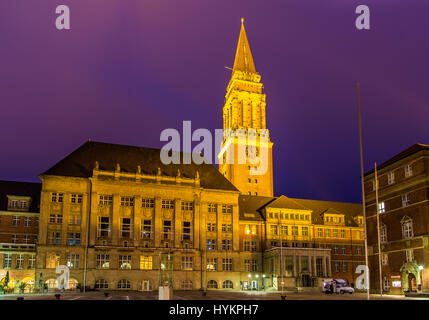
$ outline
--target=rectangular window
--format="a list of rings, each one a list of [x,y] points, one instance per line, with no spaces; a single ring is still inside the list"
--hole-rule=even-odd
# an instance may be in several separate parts
[[[24,235],[23,238],[23,243],[26,244],[30,243],[30,235]]]
[[[78,269],[79,267],[79,261],[80,257],[79,254],[67,254],[67,267],[71,268],[72,269]]]
[[[142,207],[145,208],[154,208],[154,199],[142,199]]]
[[[251,270],[251,268],[250,259],[244,259],[244,271],[246,272],[250,272]]]
[[[288,226],[286,226],[282,225],[281,228],[281,235],[283,236],[287,236],[288,234]]]
[[[34,269],[35,267],[35,263],[36,259],[35,255],[31,254],[33,255],[28,255],[28,261],[27,268],[30,269]]]
[[[330,233],[331,230],[330,229],[326,229],[325,232],[325,236],[326,238],[330,238],[331,236],[331,231]]]
[[[162,239],[165,240],[170,240],[172,237],[172,222],[169,220],[163,220],[163,230]]]
[[[256,252],[257,250],[257,241],[252,241],[251,244],[251,250],[252,252]]]
[[[407,249],[406,251],[405,249],[406,257],[406,262],[412,262],[414,260],[414,256],[413,249]]]
[[[357,255],[361,255],[361,248],[359,245],[357,248],[356,246],[356,251]]]
[[[51,201],[53,202],[57,202],[62,203],[63,201],[63,195],[64,197],[63,193],[51,193]]]
[[[413,227],[412,222],[410,219],[409,221],[405,221],[402,223],[402,227],[403,235],[404,239],[409,239],[413,237]]]
[[[52,253],[48,253],[46,256],[46,268],[53,269],[54,269],[59,266],[60,259],[60,255],[58,254]]]
[[[191,222],[187,221],[184,221],[182,224],[182,240],[191,240]]]
[[[322,277],[324,276],[323,269],[323,258],[316,258],[316,273],[317,277]]]
[[[344,240],[345,236],[345,230],[343,229],[341,229],[341,238],[343,238]]]
[[[216,223],[207,223],[207,231],[210,232],[215,232],[216,230]]]
[[[129,218],[122,218],[121,221],[121,238],[131,238],[132,230],[132,226],[131,219]]]
[[[182,201],[181,204],[181,210],[184,211],[192,211],[193,209],[193,202],[191,201]]]
[[[32,218],[30,217],[24,217],[24,227],[31,227],[32,223]]]
[[[382,225],[380,228],[380,242],[382,243],[386,243],[387,241],[387,229],[385,225]]]
[[[380,214],[385,213],[385,202],[380,202],[378,205],[378,213]]]
[[[226,251],[230,251],[232,247],[232,241],[229,239],[224,240],[226,239],[222,240],[222,250]]]
[[[309,257],[307,256],[302,256],[301,259],[301,271],[304,272],[308,272],[309,270]]]
[[[333,236],[334,238],[338,238],[338,229],[333,229]]]
[[[99,198],[99,205],[112,205],[113,203],[113,196],[111,195],[100,195]]]
[[[387,175],[388,179],[388,185],[390,185],[394,183],[395,181],[395,176],[393,170],[391,173],[390,171]]]
[[[216,239],[207,239],[207,250],[216,250]]]
[[[302,236],[308,236],[308,227],[302,227]]]
[[[73,204],[80,203],[78,204],[82,203],[83,195],[81,194],[72,194],[71,197],[71,203],[75,203]]]
[[[110,237],[110,218],[108,217],[98,217],[98,237]]]
[[[153,260],[152,256],[147,256],[141,255],[140,258],[140,269],[143,270],[152,270],[152,266]]]
[[[141,238],[144,239],[149,239],[151,238],[152,230],[152,220],[143,220],[141,227]]]
[[[338,246],[336,245],[334,245],[333,252],[334,254],[338,254]]]
[[[257,260],[253,259],[252,262],[252,267],[251,271],[253,272],[257,272],[258,271],[258,267]]]
[[[166,199],[162,200],[162,208],[165,209],[174,209],[174,200],[164,200]]]
[[[405,177],[407,178],[411,176],[412,176],[413,172],[412,169],[412,165],[408,164],[410,165],[405,166]]]
[[[383,253],[382,256],[382,265],[388,265],[388,255],[387,253]]]
[[[72,225],[81,225],[81,216],[76,214],[73,214],[69,216],[69,224]]]
[[[208,212],[216,213],[217,211],[217,205],[212,203],[209,203],[208,206]]]
[[[294,269],[293,260],[293,256],[286,256],[285,259],[285,276],[288,277],[293,277],[293,267]]]
[[[80,233],[69,233],[68,238],[68,244],[71,245],[80,245],[81,241],[81,237]]]
[[[22,254],[17,254],[16,257],[16,269],[22,269],[23,267],[24,259],[24,255]]]
[[[410,205],[410,198],[408,192],[407,194],[403,194],[402,197],[402,206],[404,207],[408,207],[406,206]]]
[[[335,272],[338,273],[340,272],[340,263],[339,262],[335,262],[334,264]]]
[[[298,227],[296,226],[292,226],[292,235],[294,236],[298,236]]]
[[[49,232],[48,235],[48,244],[52,244],[57,245],[61,244],[61,233],[59,232]]]
[[[193,257],[191,256],[182,256],[182,270],[193,270]]]
[[[6,269],[10,269],[12,265],[12,254],[3,254],[3,268]]]
[[[20,216],[13,216],[12,219],[12,226],[19,226],[20,222]]]
[[[207,261],[207,271],[216,271],[217,269],[217,258],[208,258]]]
[[[250,251],[250,241],[244,241],[244,251]]]
[[[348,270],[348,266],[347,262],[343,262],[343,271],[342,269],[343,273],[346,273]]]
[[[222,213],[232,213],[232,205],[224,205],[226,204],[222,205]]]
[[[96,258],[97,266],[98,269],[109,269],[110,265],[110,255],[108,254],[97,254]]]
[[[232,225],[230,224],[222,224],[222,232],[228,232],[228,233],[232,232]],[[250,234],[250,231],[249,232]]]
[[[277,229],[277,225],[270,225],[271,234],[273,235],[277,235],[278,231]]]
[[[134,205],[134,197],[125,196],[121,196],[121,201],[120,203],[121,207],[133,207]]]
[[[18,243],[18,235],[14,234],[12,235],[11,236],[11,242],[14,243]]]
[[[323,229],[322,228],[318,228],[317,232],[318,230],[318,237],[321,238],[323,237]]]
[[[131,255],[119,255],[119,269],[131,269]]]
[[[232,258],[224,258],[222,259],[223,271],[232,271],[233,267],[232,269]]]
[[[342,254],[345,255],[346,253],[346,247],[344,244],[342,247]]]

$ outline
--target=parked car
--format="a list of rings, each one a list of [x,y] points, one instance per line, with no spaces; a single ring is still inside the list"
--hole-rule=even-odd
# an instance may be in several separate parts
[[[351,294],[354,293],[354,288],[353,288],[349,285],[347,280],[341,279],[325,279],[323,282],[323,286],[322,291],[327,294],[331,294],[335,292],[337,294],[342,294],[347,293]]]

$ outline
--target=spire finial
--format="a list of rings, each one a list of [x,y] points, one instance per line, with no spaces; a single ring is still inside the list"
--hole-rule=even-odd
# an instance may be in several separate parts
[[[241,21],[241,23],[244,24],[244,18],[242,16]]]

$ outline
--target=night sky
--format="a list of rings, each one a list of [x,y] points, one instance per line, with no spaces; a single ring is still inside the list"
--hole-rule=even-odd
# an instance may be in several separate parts
[[[429,2],[418,0],[305,0],[92,0],[54,1],[2,0],[0,4],[0,104],[1,108],[0,143],[0,178],[21,181],[39,181],[37,176],[87,140],[153,147],[161,147],[164,143],[159,141],[160,131],[169,127],[181,129],[183,120],[192,120],[193,129],[206,128],[212,131],[222,127],[222,108],[230,71],[224,67],[232,67],[241,21],[243,16],[257,71],[261,74],[267,96],[267,123],[274,146],[274,193],[294,197],[359,202],[361,198],[359,152],[355,84],[357,80],[361,83],[365,171],[371,169],[375,160],[380,163],[415,143],[429,143],[428,106]],[[55,27],[55,7],[65,3],[71,8],[71,31],[58,31]],[[360,31],[355,28],[355,8],[361,3],[371,8],[371,31]]]

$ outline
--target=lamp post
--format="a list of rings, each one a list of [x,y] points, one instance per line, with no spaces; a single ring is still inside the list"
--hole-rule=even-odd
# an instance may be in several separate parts
[[[262,276],[262,286],[264,290],[265,293],[265,277],[266,277],[264,273]]]

